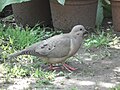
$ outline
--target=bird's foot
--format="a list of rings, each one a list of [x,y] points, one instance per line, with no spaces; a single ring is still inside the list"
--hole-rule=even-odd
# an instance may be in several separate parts
[[[58,66],[53,66],[51,63],[49,69],[50,70],[56,70],[61,68]]]
[[[64,63],[63,66],[64,68],[71,72],[72,71],[74,71],[78,69],[73,67],[72,67],[67,64]]]
[[[54,66],[51,64],[50,63],[49,70],[54,70],[65,69],[69,71],[70,72],[77,70],[77,68],[72,67],[67,64],[64,63],[62,64],[63,66],[64,67]]]

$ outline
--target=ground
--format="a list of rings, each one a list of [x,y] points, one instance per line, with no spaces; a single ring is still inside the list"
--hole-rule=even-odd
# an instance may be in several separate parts
[[[1,72],[0,75],[0,89],[3,90],[41,90],[110,90],[110,88],[114,87],[120,83],[120,46],[116,47],[118,48],[102,48],[96,49],[98,48],[93,48],[89,50],[85,50],[84,48],[81,48],[77,54],[77,59],[73,58],[70,59],[69,62],[70,65],[77,68],[77,70],[71,73],[63,70],[63,72],[66,74],[62,76],[56,76],[54,81],[49,85],[38,85],[36,88],[36,80],[33,78],[23,78],[19,79],[13,78],[11,83],[4,83],[4,76]]]

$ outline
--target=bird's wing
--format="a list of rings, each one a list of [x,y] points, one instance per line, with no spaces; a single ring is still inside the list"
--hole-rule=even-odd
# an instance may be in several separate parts
[[[35,48],[35,52],[40,54],[40,56],[42,56],[50,58],[59,58],[64,57],[68,55],[70,51],[70,38],[66,37],[60,37],[62,36],[58,37],[54,37],[46,40],[40,43],[40,45],[39,45]]]

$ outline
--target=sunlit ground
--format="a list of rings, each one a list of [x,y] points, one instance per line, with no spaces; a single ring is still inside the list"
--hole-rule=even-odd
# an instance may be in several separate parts
[[[4,79],[4,74],[1,73],[4,72],[5,72],[1,65],[0,68],[0,90],[38,90],[76,90],[110,90],[110,88],[112,88],[120,84],[120,39],[119,37],[113,41],[110,46],[110,48],[102,49],[101,48],[97,49],[91,49],[91,51],[87,51],[84,49],[80,49],[80,50],[77,55],[76,53],[77,58],[72,57],[70,60],[71,65],[72,65],[78,68],[78,70],[72,73],[66,72],[65,71],[65,76],[61,76],[55,77],[55,80],[49,85],[40,85],[36,83],[36,79],[34,78],[10,78],[9,82],[5,82],[7,81],[5,77]],[[66,75],[69,75],[69,78],[66,78]]]
[[[120,84],[120,63],[118,63],[120,59],[120,53],[119,48],[115,48],[112,50],[115,50],[115,54],[114,51],[112,52],[110,57],[108,58],[104,58],[102,61],[101,59],[98,53],[94,52],[91,53],[89,52],[83,54],[82,50],[81,56],[82,57],[78,57],[82,60],[85,60],[82,62],[86,64],[84,65],[81,64],[83,63],[79,63],[80,67],[79,65],[80,70],[77,70],[79,71],[72,74],[71,74],[67,72],[69,74],[70,74],[69,78],[67,78],[64,76],[55,77],[55,80],[50,84],[52,85],[37,85],[36,87],[36,79],[32,78],[23,78],[17,79],[13,78],[9,79],[12,81],[9,83],[5,83],[5,79],[3,78],[0,79],[0,88],[3,90],[37,90],[64,90],[62,89],[67,90],[110,90],[110,88],[115,87],[115,86]],[[85,72],[81,71],[85,69],[86,70],[88,69],[87,73]],[[1,73],[0,76],[0,77],[4,77]],[[78,74],[78,72],[82,73],[83,74]],[[88,73],[88,72],[90,72],[90,76]],[[91,75],[92,72],[93,75]],[[73,62],[75,61],[70,61]],[[99,57],[97,57],[98,55]],[[86,65],[88,66],[85,66]],[[2,68],[1,69],[2,71]],[[90,70],[92,71],[89,71]]]

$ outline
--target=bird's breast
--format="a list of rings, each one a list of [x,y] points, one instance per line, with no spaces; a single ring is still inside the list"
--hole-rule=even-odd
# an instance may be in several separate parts
[[[75,38],[73,39],[71,39],[71,43],[70,46],[71,44],[70,49],[69,55],[72,56],[75,54],[76,54],[76,53],[79,49],[81,45],[81,43],[82,41]]]

